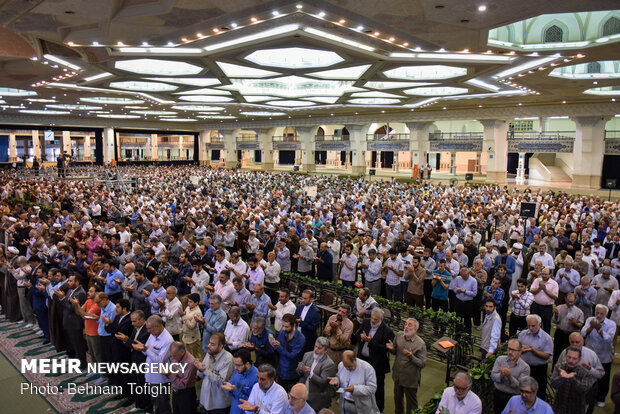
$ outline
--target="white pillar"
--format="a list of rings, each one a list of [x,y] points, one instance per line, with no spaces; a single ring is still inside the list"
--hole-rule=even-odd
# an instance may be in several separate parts
[[[411,157],[412,171],[418,164],[418,177],[421,177],[421,168],[427,164],[426,158],[430,148],[429,135],[430,129],[433,124],[432,122],[408,122],[406,125],[410,132],[410,147],[412,151]]]
[[[525,153],[523,152],[519,152],[518,159],[518,163],[516,179],[516,184],[521,185],[525,183]]]
[[[481,120],[484,130],[483,150],[488,152],[487,178],[486,181],[501,184],[506,183],[507,171],[507,134],[509,121],[505,120]]]
[[[602,168],[605,149],[604,137],[605,131],[605,124],[611,118],[607,116],[602,116],[598,117],[580,117],[570,118],[576,123],[576,134],[573,151],[573,182],[572,187],[581,188],[599,189],[601,185]]]
[[[349,132],[349,138],[351,142],[352,160],[352,173],[356,175],[366,175],[366,163],[367,135],[370,125],[371,124],[365,124],[363,125],[346,125],[346,127]]]
[[[206,143],[209,142],[211,130],[201,130],[199,137],[199,161],[200,165],[209,165],[210,161],[210,152],[206,148]]]
[[[84,157],[83,161],[92,161],[91,156],[91,137],[89,134],[85,135],[83,139],[84,139],[83,145]]]
[[[450,175],[456,175],[456,152],[451,152],[450,155],[450,167],[449,171]]]
[[[12,133],[9,133],[9,162],[17,162],[17,157],[16,140],[16,136],[14,132],[10,132]]]
[[[32,139],[33,155],[33,159],[38,158],[40,162],[41,160],[41,153],[39,131],[37,130],[32,130]]]
[[[257,131],[260,140],[262,145],[261,160],[261,170],[266,171],[273,171],[274,167],[274,161],[273,138],[277,129],[275,128],[264,128]]]
[[[241,129],[232,129],[230,130],[220,130],[219,132],[223,135],[224,139],[224,149],[225,157],[224,155],[225,165],[226,168],[235,168],[238,162],[237,158],[236,141],[236,136],[240,133]]]
[[[61,143],[61,150],[63,154],[66,154],[71,155],[71,135],[70,131],[64,131],[62,132]]]
[[[319,126],[313,127],[300,127],[296,128],[297,132],[299,133],[301,145],[301,171],[308,172],[312,172],[316,171],[315,154],[316,134]]]
[[[184,137],[183,135],[179,135],[178,138],[178,144],[179,156],[179,160],[185,160],[184,147]]]
[[[351,167],[351,151],[346,151],[345,162],[345,167],[346,169],[350,169]]]
[[[399,164],[399,153],[398,151],[394,151],[393,154],[393,171],[395,172],[399,172],[400,167]]]
[[[103,131],[103,148],[104,164],[110,163],[113,160],[115,160],[115,144],[114,146],[115,137],[114,128],[105,127]]]

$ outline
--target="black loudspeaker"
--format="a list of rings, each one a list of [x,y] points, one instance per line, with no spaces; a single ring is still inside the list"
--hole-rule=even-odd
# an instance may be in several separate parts
[[[616,188],[617,184],[617,179],[606,179],[606,188],[612,189]]]
[[[468,181],[472,181],[473,179],[473,173],[466,173],[465,176],[465,180]]]
[[[536,218],[537,207],[537,203],[522,202],[520,205],[520,216],[523,217],[532,218]]]
[[[294,165],[293,170],[294,171],[299,171],[300,169],[298,165]]]
[[[369,176],[375,176],[376,174],[376,170],[374,169],[369,169]]]

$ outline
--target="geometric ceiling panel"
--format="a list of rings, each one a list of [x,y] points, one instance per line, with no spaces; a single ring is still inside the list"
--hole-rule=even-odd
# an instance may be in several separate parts
[[[180,97],[181,100],[193,102],[228,102],[233,100],[232,98],[219,96],[197,95],[187,95],[189,96],[184,96]]]
[[[404,91],[406,93],[410,95],[429,96],[435,96],[456,95],[465,93],[469,92],[467,88],[450,87],[419,87],[421,88],[408,89]]]
[[[330,51],[291,47],[292,48],[267,49],[257,50],[245,57],[245,59],[262,66],[286,68],[291,69],[297,69],[316,68],[330,66],[344,61],[344,59],[334,52]]]
[[[401,88],[423,86],[427,86],[436,84],[437,83],[421,82],[409,82],[387,81],[369,81],[364,84],[364,87],[376,89],[386,89]]]
[[[427,66],[403,66],[383,72],[385,76],[391,78],[415,80],[437,80],[446,79],[467,75],[467,69],[465,68],[440,65],[429,65]]]
[[[307,99],[317,102],[331,104],[335,103],[339,98],[338,96],[324,96],[320,97],[308,97]]]
[[[209,86],[220,84],[219,80],[216,78],[145,78],[153,81],[162,81],[167,82],[187,85],[204,87]]]
[[[357,79],[372,65],[361,65],[359,66],[336,69],[317,72],[309,73],[306,75],[325,79]]]
[[[201,67],[191,64],[185,62],[144,58],[144,59],[123,60],[115,62],[115,68],[129,72],[141,74],[147,74],[165,76],[171,76],[194,75],[204,71]]]
[[[238,65],[222,62],[216,62],[225,75],[232,78],[262,78],[270,76],[279,75],[279,73],[265,70],[259,69]]]
[[[199,105],[173,105],[172,109],[188,111],[222,111],[226,108],[222,107],[215,106]]]
[[[243,98],[248,102],[257,102],[270,100],[277,99],[277,97],[266,95],[244,95]]]
[[[110,82],[109,86],[113,88],[134,91],[159,92],[172,91],[178,89],[178,86],[171,85],[163,83],[154,82],[132,81],[120,81],[118,82]]]
[[[36,96],[37,94],[36,92],[27,90],[19,89],[4,87],[0,87],[0,96]]]
[[[289,98],[297,98],[311,96],[330,96],[341,95],[348,92],[362,91],[364,90],[353,86],[354,82],[349,81],[314,80],[296,76],[285,76],[266,80],[258,79],[231,79],[232,85],[222,86],[221,89],[225,89],[236,90],[242,94],[255,95],[268,95],[279,96]]]
[[[282,112],[274,112],[256,111],[250,111],[246,112],[241,112],[242,115],[253,116],[277,116],[286,115],[286,113]]]
[[[230,95],[230,92],[222,90],[211,89],[207,88],[200,88],[202,89],[197,89],[180,92],[174,93],[176,95],[193,95],[200,94],[221,95]]]
[[[100,110],[103,108],[100,106],[83,105],[65,104],[47,104],[46,107],[49,108],[57,109],[78,110]]]
[[[402,98],[402,96],[390,93],[383,92],[377,91],[369,91],[367,92],[360,92],[351,94],[351,97],[355,98],[360,97],[376,97],[395,98]]]
[[[270,101],[266,103],[269,105],[278,106],[293,107],[297,107],[310,106],[315,104],[312,102],[307,101],[289,100],[282,100],[280,101]]]
[[[620,95],[620,86],[608,86],[606,87],[602,87],[592,88],[588,89],[583,92],[585,94],[595,95],[608,96],[616,96]]]
[[[84,102],[87,102],[101,104],[119,104],[130,105],[141,104],[145,101],[136,99],[126,98],[103,97],[81,97],[80,100]]]
[[[400,101],[399,99],[385,98],[356,98],[354,99],[349,99],[348,102],[356,104],[378,105],[399,103]]]
[[[585,63],[555,68],[548,76],[569,79],[609,79],[620,78],[620,60],[611,60],[607,61],[600,61]]]

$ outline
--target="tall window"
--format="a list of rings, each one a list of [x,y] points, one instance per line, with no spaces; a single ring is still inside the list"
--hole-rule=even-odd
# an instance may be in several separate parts
[[[563,40],[563,31],[560,27],[556,25],[551,26],[545,30],[544,37],[544,42],[547,43],[555,43],[562,42]]]
[[[601,67],[600,63],[596,62],[589,62],[587,66],[587,73],[601,73]]]
[[[604,23],[602,31],[602,35],[605,36],[609,36],[620,33],[620,19],[619,19],[615,17],[611,17]]]

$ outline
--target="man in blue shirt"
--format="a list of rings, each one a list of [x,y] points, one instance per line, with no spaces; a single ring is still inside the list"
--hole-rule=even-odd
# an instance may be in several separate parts
[[[112,323],[116,316],[116,309],[115,304],[111,302],[107,294],[102,292],[98,292],[95,297],[95,303],[101,308],[100,316],[98,322],[98,331],[99,345],[101,352],[102,361],[96,361],[99,362],[113,362],[112,356],[113,340],[114,339],[111,335],[105,328],[106,324]],[[105,382],[105,378],[102,376],[94,382],[95,386]]]
[[[470,277],[470,271],[466,267],[462,267],[459,276],[454,280],[453,285],[456,297],[455,309],[456,315],[463,318],[466,332],[471,334],[471,319],[473,315],[473,300],[477,293],[477,282],[474,277]]]
[[[124,279],[125,278],[122,272],[116,268],[116,262],[113,258],[109,260],[104,263],[104,269],[106,273],[104,284],[104,291],[108,296],[109,300],[115,303],[122,298],[122,293],[121,286]],[[119,279],[120,283],[116,281]]]
[[[211,335],[216,332],[224,332],[227,321],[227,315],[221,308],[221,297],[217,294],[212,294],[209,299],[209,309],[205,309],[204,317],[201,318],[197,316],[196,317],[198,324],[204,328],[202,342],[204,351],[208,352],[207,346],[208,346]]]
[[[252,364],[250,351],[246,349],[239,349],[234,355],[233,362],[235,370],[229,382],[224,382],[222,388],[230,394],[233,398],[230,411],[230,414],[244,414],[245,412],[238,407],[241,403],[240,399],[248,400],[249,396],[254,385],[258,382],[257,375],[257,368]]]
[[[273,366],[277,366],[277,355],[269,340],[270,338],[274,336],[272,331],[266,328],[266,322],[264,317],[256,317],[251,325],[252,334],[248,343],[243,347],[250,351],[254,351],[256,355],[256,366],[259,367],[264,364],[269,364]]]
[[[186,253],[182,253],[179,258],[179,264],[177,268],[172,270],[176,277],[174,284],[177,289],[178,293],[176,293],[180,296],[188,295],[191,291],[191,285],[185,277],[191,279],[194,272],[193,268],[189,261],[188,255]]]
[[[553,409],[544,401],[537,397],[538,383],[532,376],[525,376],[519,379],[519,383],[520,395],[516,395],[510,398],[509,402],[503,410],[501,414],[553,414]]]
[[[282,328],[276,340],[270,338],[270,342],[280,356],[277,372],[281,384],[288,393],[292,386],[298,381],[299,377],[297,370],[297,366],[301,359],[302,353],[306,339],[302,333],[297,328],[297,322],[294,316],[290,314],[285,314],[282,319]]]
[[[432,300],[432,309],[436,311],[442,308],[446,313],[449,309],[448,302],[448,291],[452,278],[451,273],[446,268],[446,263],[445,259],[440,259],[438,262],[438,267],[433,273],[433,278],[432,283],[433,289],[431,298]]]
[[[327,243],[321,243],[319,250],[314,260],[316,263],[317,275],[317,279],[331,282],[333,277],[333,256],[330,252]]]

